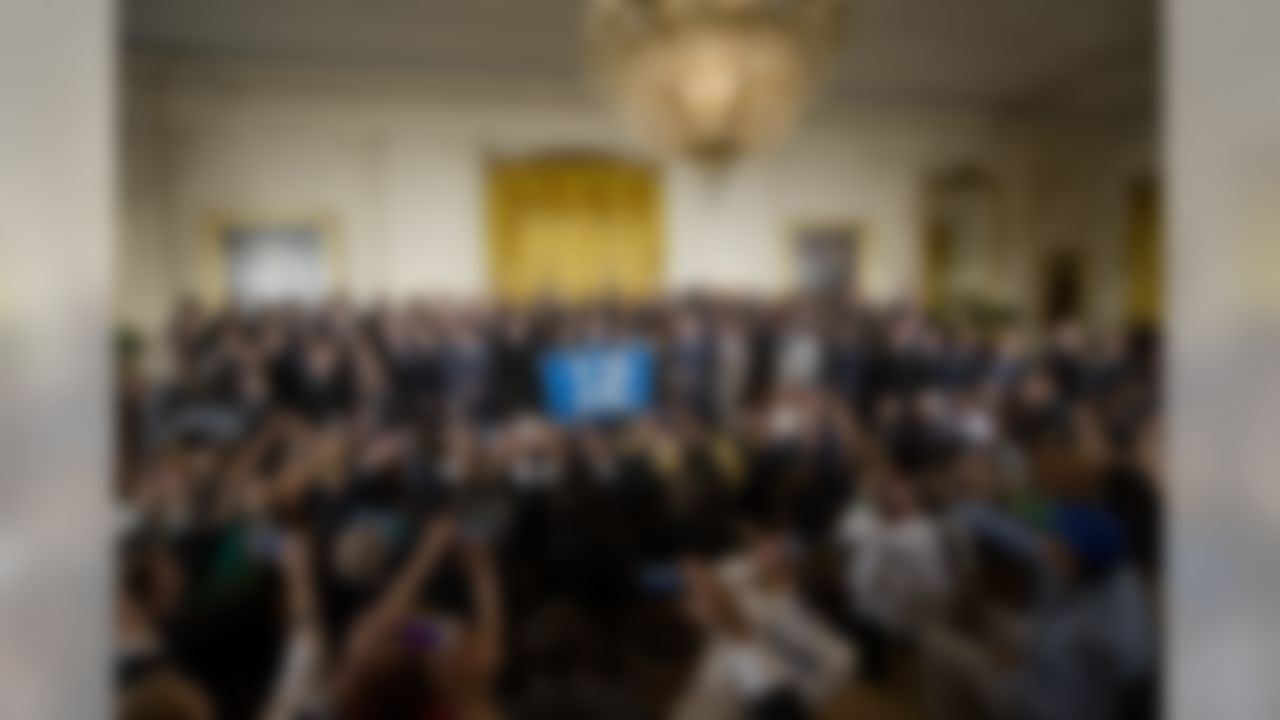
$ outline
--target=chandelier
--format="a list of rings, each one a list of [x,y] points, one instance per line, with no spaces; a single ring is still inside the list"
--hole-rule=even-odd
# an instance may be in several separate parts
[[[846,0],[589,0],[587,43],[593,71],[625,118],[660,149],[710,165],[721,165],[779,139],[808,104],[844,39]]]

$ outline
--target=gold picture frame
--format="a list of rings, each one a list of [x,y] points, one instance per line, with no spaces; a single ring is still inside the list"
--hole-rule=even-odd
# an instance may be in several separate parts
[[[225,211],[209,213],[204,223],[200,248],[200,297],[211,307],[220,308],[228,304],[227,241],[233,231],[249,227],[273,227],[304,228],[310,230],[320,241],[330,286],[334,292],[345,292],[348,288],[346,249],[337,215],[327,212]]]
[[[863,283],[863,257],[867,244],[867,234],[863,224],[855,220],[842,218],[800,220],[789,225],[783,240],[782,251],[783,257],[779,265],[784,275],[782,285],[784,292],[798,294],[839,292],[845,295],[859,291]],[[822,278],[819,272],[831,273]]]
[[[921,299],[927,309],[938,311],[959,300],[999,301],[1006,293],[1010,259],[1003,194],[997,178],[989,171],[979,167],[963,166],[936,175],[929,180],[926,191],[920,276]],[[964,208],[959,217],[965,218],[957,222],[956,208]]]

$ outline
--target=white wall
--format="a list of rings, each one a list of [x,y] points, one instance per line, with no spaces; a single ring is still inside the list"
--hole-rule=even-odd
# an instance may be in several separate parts
[[[530,87],[461,88],[423,77],[267,70],[253,67],[140,63],[129,77],[123,266],[118,309],[124,323],[154,332],[177,296],[198,290],[203,270],[200,250],[212,218],[222,215],[329,215],[336,219],[346,250],[346,282],[353,297],[482,294],[487,290],[485,169],[488,159],[509,154],[578,150],[644,155],[593,100]],[[708,285],[769,292],[784,286],[783,238],[799,222],[818,220],[854,221],[865,230],[861,280],[869,296],[880,297],[912,292],[917,282],[920,208],[928,174],[959,162],[987,162],[993,145],[988,127],[976,114],[879,109],[832,112],[811,121],[788,142],[716,179],[678,163],[660,164],[665,186],[667,284],[673,288]]]

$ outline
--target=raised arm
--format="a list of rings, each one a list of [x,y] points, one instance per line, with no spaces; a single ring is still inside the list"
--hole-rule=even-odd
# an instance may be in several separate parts
[[[453,542],[455,535],[455,521],[449,517],[440,517],[430,521],[424,527],[412,554],[399,574],[378,600],[362,614],[353,627],[346,647],[347,661],[366,652],[373,646],[378,635],[386,630],[388,624],[405,615],[411,610],[418,591],[438,566]]]
[[[294,428],[288,452],[288,459],[273,485],[274,501],[284,507],[291,507],[315,484],[329,473],[340,473],[347,461],[348,443],[340,431],[329,429],[309,429],[299,426]]]
[[[280,565],[284,577],[286,612],[289,629],[288,641],[264,720],[291,720],[299,715],[314,688],[313,684],[324,663],[324,651],[319,620],[319,611],[311,569],[311,555],[309,542],[302,533],[293,530],[284,539],[280,556]]]
[[[477,648],[480,668],[486,676],[493,676],[501,669],[505,634],[504,610],[498,576],[489,547],[481,542],[468,542],[464,547],[463,554],[471,588],[474,606],[474,618],[473,630]]]
[[[303,532],[292,529],[285,537],[281,551],[281,564],[285,581],[286,614],[291,628],[309,630],[318,626],[318,606],[312,574],[312,557],[310,543]]]
[[[259,469],[266,454],[282,436],[285,420],[277,415],[244,442],[232,458],[218,493],[216,514],[220,518],[227,519],[243,508],[247,490],[260,482]]]

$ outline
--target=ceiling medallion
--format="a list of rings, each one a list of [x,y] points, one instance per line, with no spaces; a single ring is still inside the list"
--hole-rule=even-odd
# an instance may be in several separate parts
[[[847,0],[588,0],[587,41],[592,70],[625,118],[662,151],[689,158],[702,164],[720,166],[776,141],[790,128],[809,103],[845,39]]]

